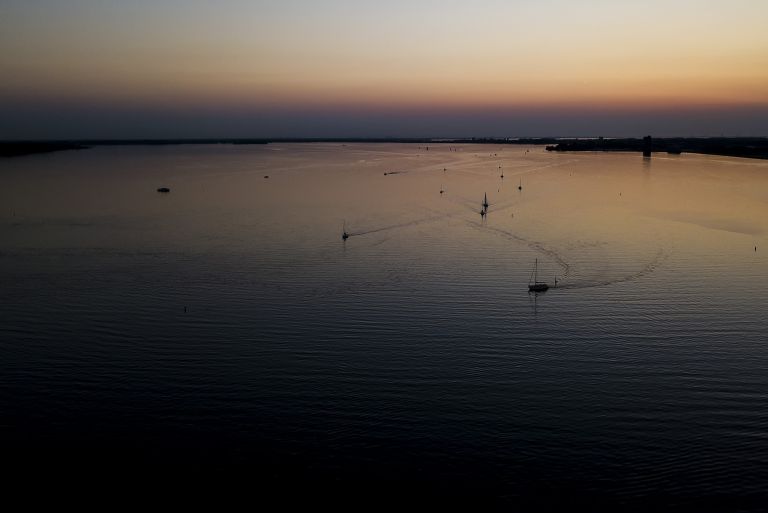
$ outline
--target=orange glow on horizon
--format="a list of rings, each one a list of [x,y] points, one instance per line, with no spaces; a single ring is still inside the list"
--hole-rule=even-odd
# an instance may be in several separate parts
[[[485,0],[475,3],[394,0],[385,6],[377,2],[336,0],[318,3],[295,0],[273,2],[225,0],[221,6],[196,4],[182,8],[175,2],[161,2],[155,7],[130,7],[126,3],[85,1],[91,9],[73,9],[48,0],[47,18],[19,1],[0,19],[0,70],[5,78],[0,85],[0,103],[48,101],[69,104],[212,109],[314,110],[395,109],[426,111],[478,109],[564,109],[627,110],[768,106],[768,3],[755,0],[733,0],[728,3],[648,0],[641,6],[603,0],[528,2]]]

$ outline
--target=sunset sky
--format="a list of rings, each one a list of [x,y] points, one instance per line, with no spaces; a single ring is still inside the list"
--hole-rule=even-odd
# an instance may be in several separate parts
[[[768,135],[768,3],[764,0],[650,0],[646,1],[486,0],[472,2],[447,0],[210,1],[3,0],[0,11],[0,138],[221,137],[322,136],[441,136],[698,135]]]

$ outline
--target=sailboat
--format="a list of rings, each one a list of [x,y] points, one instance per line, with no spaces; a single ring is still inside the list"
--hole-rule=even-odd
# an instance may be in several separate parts
[[[444,192],[444,190],[442,184],[441,185],[440,192],[441,196]]]
[[[488,211],[487,210],[489,206],[487,198],[487,192],[484,196],[484,200],[482,205],[484,210]]]
[[[521,190],[522,190],[522,188],[521,177],[520,180],[518,189]]]
[[[343,230],[342,239],[345,240],[349,238],[349,234],[346,231],[345,221],[343,224]]]
[[[528,286],[529,292],[543,292],[548,290],[549,286],[544,282],[539,282],[537,279],[537,275],[538,259],[536,259],[534,267],[531,278]]]

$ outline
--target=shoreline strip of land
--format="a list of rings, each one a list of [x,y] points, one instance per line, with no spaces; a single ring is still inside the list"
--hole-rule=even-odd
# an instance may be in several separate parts
[[[453,138],[392,138],[217,138],[195,139],[87,139],[67,141],[58,140],[36,141],[0,141],[0,157],[13,157],[69,150],[81,150],[96,146],[137,146],[224,144],[239,145],[258,145],[274,143],[401,143],[426,145],[469,144],[545,145],[548,151],[563,152],[586,151],[602,151],[643,152],[649,148],[647,138],[566,138],[544,137],[502,138],[491,137]],[[768,137],[678,137],[674,138],[653,138],[650,143],[650,152],[663,152],[671,154],[692,153],[760,159],[768,159]]]

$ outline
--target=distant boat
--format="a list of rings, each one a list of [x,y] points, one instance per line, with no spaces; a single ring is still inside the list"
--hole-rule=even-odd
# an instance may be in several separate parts
[[[487,210],[489,206],[487,198],[487,192],[484,196],[484,199],[482,205],[484,210]]]
[[[539,282],[537,279],[537,270],[538,262],[536,258],[534,267],[531,278],[529,280],[529,284],[528,286],[529,292],[542,292],[548,290],[549,286],[544,282]]]
[[[345,240],[349,238],[349,234],[346,232],[345,221],[343,224],[343,230],[342,239]]]
[[[162,187],[157,189],[157,192],[164,193],[169,193],[170,191],[170,189],[166,187]]]
[[[441,196],[444,192],[444,190],[442,184],[441,185],[440,192]]]
[[[522,188],[521,177],[520,180],[518,189],[521,190],[522,190]]]

